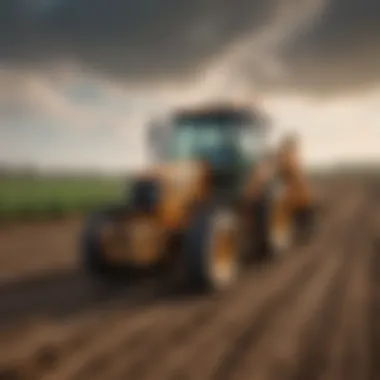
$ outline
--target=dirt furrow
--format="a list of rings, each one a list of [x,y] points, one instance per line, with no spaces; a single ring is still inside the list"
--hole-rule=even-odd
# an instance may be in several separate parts
[[[215,375],[215,379],[229,379],[233,380],[246,378],[247,374],[249,379],[270,379],[274,373],[280,373],[285,378],[291,364],[297,352],[297,334],[302,324],[306,323],[312,317],[314,310],[324,299],[334,286],[335,276],[338,272],[341,257],[333,255],[321,268],[306,286],[300,289],[301,294],[285,306],[275,317],[261,335],[261,338],[258,344],[251,344],[242,358],[239,362],[234,368],[227,372],[222,372],[223,365]]]
[[[14,327],[20,330],[13,333],[13,338],[2,334],[2,338],[0,346],[1,357],[0,358],[0,369],[8,362],[20,363],[29,359],[39,352],[54,348],[59,349],[64,345],[66,341],[72,338],[78,339],[85,326],[85,332],[89,331],[100,323],[101,319],[99,316],[95,315],[87,318],[83,321],[75,321],[75,323],[66,323],[56,324],[46,319],[39,319],[31,322],[27,329],[22,326]],[[22,333],[23,337],[19,337]]]
[[[289,305],[285,311],[277,316],[276,321],[267,332],[260,342],[261,344],[251,350],[247,358],[245,367],[239,367],[232,379],[244,378],[244,373],[249,374],[249,378],[273,380],[280,379],[293,379],[292,375],[297,365],[297,358],[301,351],[300,344],[302,341],[302,334],[303,328],[313,319],[315,311],[322,305],[331,300],[331,297],[339,297],[339,287],[342,284],[341,279],[345,276],[344,272],[347,268],[346,265],[342,265],[346,259],[346,251],[347,245],[341,239],[336,242],[336,246],[331,245],[330,250],[331,254],[324,255],[325,264],[315,281],[310,287],[310,289],[304,289],[300,298],[295,301],[295,305]],[[346,226],[351,231],[355,231],[357,218],[353,218]]]
[[[379,184],[376,188],[377,203],[377,207],[374,212],[377,212],[376,219],[376,224],[375,235],[372,244],[372,249],[373,253],[370,265],[369,277],[370,283],[370,291],[369,295],[370,299],[370,308],[368,321],[370,338],[369,342],[370,360],[370,373],[369,380],[376,380],[380,379],[380,188]]]
[[[179,339],[190,331],[197,329],[208,322],[215,310],[216,304],[214,299],[191,301],[193,305],[186,305],[182,308],[178,308],[178,304],[175,310],[167,310],[165,317],[158,319],[138,336],[128,336],[111,350],[109,350],[102,355],[101,362],[105,365],[99,365],[100,357],[95,357],[77,373],[74,379],[90,378],[94,380],[109,377],[116,379],[119,373],[124,371],[125,367],[130,368],[131,372],[138,372],[140,367],[145,366],[147,359],[152,357],[159,352],[166,349],[167,341]]]
[[[300,289],[304,289],[310,287],[309,282],[313,282],[320,269],[320,262],[313,263],[311,267],[304,268],[299,281],[294,282],[287,292],[277,294],[273,300],[273,304],[269,306],[263,306],[259,313],[255,315],[251,315],[251,324],[244,328],[245,333],[239,332],[236,339],[237,332],[228,334],[225,341],[223,335],[210,344],[209,349],[212,355],[209,360],[199,359],[199,363],[196,368],[191,377],[195,379],[202,377],[216,379],[230,379],[232,374],[235,375],[236,368],[241,368],[241,359],[247,358],[247,354],[256,344],[262,340],[266,332],[272,325],[284,308],[292,307]]]
[[[186,340],[175,346],[172,353],[163,350],[161,355],[153,360],[149,359],[149,366],[145,366],[136,379],[157,379],[182,378],[190,369],[194,370],[200,367],[200,362],[207,357],[207,363],[214,363],[210,355],[215,357],[215,353],[220,351],[221,346],[225,350],[232,346],[236,332],[256,317],[257,321],[266,320],[266,315],[271,315],[286,296],[291,297],[294,290],[299,288],[302,281],[306,281],[316,268],[316,264],[319,260],[318,256],[306,249],[283,262],[273,266],[262,278],[251,279],[251,283],[246,285],[236,296],[236,300],[226,305],[226,310],[219,317],[207,326],[194,332],[191,340]],[[333,222],[338,225],[347,217],[344,212]],[[332,236],[331,223],[324,233]],[[128,369],[121,378],[129,377]],[[267,305],[263,312],[260,305]],[[223,335],[223,343],[217,339]],[[257,314],[263,313],[260,319]],[[294,281],[294,287],[290,284]],[[321,241],[326,240],[322,237]]]
[[[5,367],[2,371],[12,371],[12,373],[17,373],[18,378],[28,380],[36,379],[41,380],[42,378],[53,379],[69,379],[89,360],[100,351],[107,350],[108,346],[116,340],[120,335],[120,327],[116,333],[112,330],[112,325],[110,322],[109,334],[105,334],[99,339],[87,342],[84,352],[67,352],[68,356],[57,357],[54,364],[53,369],[49,366],[41,366],[35,354],[37,352],[47,352],[49,349],[54,351],[58,348],[60,354],[62,354],[62,348],[55,346],[50,343],[41,345],[36,349],[30,352],[29,357],[21,361],[8,362],[13,365]],[[131,321],[130,327],[125,326],[125,333],[133,332],[137,333],[155,320],[155,316],[147,314],[139,317]],[[70,339],[70,335],[66,334],[66,339]],[[50,335],[54,340],[54,332]],[[108,322],[104,321],[105,325]]]
[[[329,352],[329,360],[326,372],[321,380],[352,380],[369,379],[370,371],[370,348],[368,344],[370,340],[370,335],[368,322],[370,302],[370,280],[368,276],[371,268],[371,261],[374,254],[373,246],[374,232],[374,224],[368,226],[368,231],[363,242],[362,249],[357,250],[355,257],[355,262],[344,297],[344,306],[341,316],[342,318]]]
[[[177,350],[181,345],[186,344],[199,329],[204,328],[208,329],[210,325],[218,322],[218,316],[224,313],[227,305],[233,305],[234,300],[240,297],[240,288],[248,288],[253,285],[251,283],[251,278],[247,278],[239,283],[239,288],[238,293],[233,291],[217,299],[211,308],[196,311],[195,315],[191,315],[179,321],[174,318],[168,318],[167,324],[158,326],[156,334],[151,334],[141,341],[139,346],[134,348],[126,357],[125,352],[125,347],[121,347],[119,354],[112,358],[112,354],[109,363],[109,373],[105,367],[104,371],[98,372],[94,379],[101,378],[106,375],[115,378],[127,376],[134,379],[145,378],[145,375],[149,375],[150,370],[159,367],[163,359],[171,352]],[[249,275],[255,275],[254,269]],[[149,362],[149,366],[145,365]]]
[[[104,373],[98,373],[96,378],[102,378],[103,376],[112,374],[112,377],[124,376],[127,371],[129,377],[139,378],[146,368],[146,363],[149,362],[149,366],[153,366],[161,361],[164,356],[169,352],[190,339],[195,332],[200,329],[209,326],[219,314],[224,312],[227,304],[233,301],[236,297],[236,292],[230,292],[225,294],[217,296],[212,300],[212,305],[203,308],[196,304],[192,312],[187,312],[183,318],[179,318],[173,315],[169,316],[165,322],[152,327],[152,331],[147,332],[144,337],[128,354],[127,358],[125,353],[127,349],[126,345],[120,346],[120,352],[115,355],[110,355],[109,365],[110,369]],[[247,278],[239,283],[239,289],[248,280]]]
[[[202,367],[197,359],[197,368],[199,376],[208,378],[221,379],[228,379],[239,366],[246,356],[250,356],[249,352],[264,338],[265,333],[271,329],[272,324],[283,310],[288,307],[289,303],[295,302],[300,291],[308,284],[312,277],[312,273],[317,276],[318,271],[324,263],[325,250],[331,240],[335,240],[334,231],[342,230],[342,222],[330,226],[329,234],[314,244],[310,253],[314,256],[315,260],[311,265],[313,271],[307,275],[304,284],[300,286],[296,286],[293,292],[288,298],[278,295],[280,298],[277,302],[272,310],[267,310],[263,306],[257,315],[252,315],[246,323],[241,326],[239,335],[232,340],[215,341],[209,348],[213,354],[208,361],[200,359],[202,363]],[[342,220],[346,219],[346,215],[342,214]]]
[[[370,212],[380,211],[379,189],[359,182],[349,187],[341,185],[341,193],[329,191],[329,184],[323,189],[329,202],[312,242],[307,246],[298,248],[284,260],[271,262],[267,266],[250,270],[233,289],[217,297],[173,298],[159,290],[156,282],[149,291],[145,285],[130,288],[117,294],[94,294],[87,280],[76,272],[56,281],[44,280],[28,290],[28,284],[21,279],[0,288],[0,322],[5,321],[12,330],[4,331],[0,344],[0,353],[4,352],[0,365],[0,379],[34,380],[99,380],[103,379],[166,380],[206,379],[225,380],[234,378],[266,380],[285,379],[318,379],[324,374],[324,380],[365,380],[370,371],[369,380],[380,379],[380,258],[380,217],[370,216]],[[68,257],[51,260],[52,266],[61,261],[71,265],[76,252],[69,252]],[[12,240],[18,237],[17,230],[11,232],[12,237],[0,235],[15,249]],[[39,256],[42,263],[52,253],[47,251]],[[53,247],[55,238],[48,237],[46,246]],[[13,316],[20,329],[17,333],[14,328]],[[61,236],[74,236],[71,232],[63,231]],[[60,235],[59,226],[54,226],[54,234]],[[372,228],[364,230],[372,217]],[[22,327],[29,317],[30,321],[28,327]],[[42,232],[42,226],[37,226],[34,230]],[[355,210],[361,211],[357,218],[354,214]],[[21,233],[28,234],[27,225]]]
[[[191,305],[187,305],[182,309],[178,309],[178,306],[171,303],[164,303],[155,307],[149,308],[140,312],[122,313],[115,318],[111,318],[104,321],[105,326],[109,327],[107,332],[102,328],[101,334],[95,334],[78,353],[77,351],[75,356],[71,355],[61,362],[57,370],[40,379],[49,380],[72,379],[86,366],[90,366],[110,352],[117,354],[119,347],[124,344],[133,347],[133,343],[140,341],[147,331],[155,330],[154,326],[164,323],[170,314],[179,320],[191,312]]]
[[[135,315],[136,311],[120,313],[120,310],[115,310],[111,307],[109,311],[106,308],[95,313],[82,315],[74,319],[65,319],[56,321],[41,317],[34,317],[27,331],[16,331],[12,327],[12,334],[5,334],[3,335],[12,335],[5,339],[0,342],[0,349],[2,354],[0,360],[0,372],[2,368],[11,368],[14,373],[23,368],[24,372],[33,372],[39,359],[41,353],[48,353],[49,356],[55,358],[55,365],[61,366],[61,362],[68,363],[66,362],[73,360],[74,355],[79,354],[80,356],[82,350],[86,351],[90,347],[96,346],[101,339],[106,335],[112,332],[114,326],[110,327],[110,320],[123,326],[127,317]],[[125,301],[133,302],[133,298]],[[19,322],[18,326],[22,327]]]
[[[328,368],[329,358],[329,349],[338,330],[341,320],[342,312],[344,309],[344,296],[342,296],[351,280],[351,275],[357,263],[355,259],[357,254],[363,249],[363,239],[365,236],[362,229],[357,227],[366,224],[370,212],[371,202],[363,202],[360,211],[360,216],[352,229],[348,229],[346,236],[339,237],[344,241],[345,256],[341,264],[343,267],[336,282],[334,287],[327,298],[324,303],[320,304],[313,317],[305,326],[301,332],[302,336],[298,358],[298,365],[294,372],[290,373],[288,378],[293,380],[314,379],[320,379]],[[278,379],[284,378],[280,373]]]
[[[211,315],[219,313],[215,305],[215,310],[200,310],[193,316],[191,315],[178,323],[175,318],[171,318],[167,321],[168,325],[161,325],[157,328],[158,334],[145,331],[146,337],[141,337],[141,344],[134,348],[133,352],[129,353],[126,361],[126,357],[123,353],[129,346],[128,339],[120,344],[118,348],[121,352],[118,356],[115,348],[112,352],[107,354],[101,359],[102,364],[108,362],[113,376],[128,368],[130,373],[137,374],[141,370],[146,367],[145,363],[153,357],[159,362],[160,358],[165,352],[169,351],[171,346],[175,346],[182,341],[186,341],[191,334],[195,326],[199,328],[207,322]],[[104,366],[96,365],[97,366],[89,365],[79,372],[83,375],[90,370],[93,374],[95,367],[98,377],[101,376],[102,372],[108,370]],[[99,359],[94,361],[99,363]]]
[[[205,347],[210,343],[207,333],[200,335],[199,331],[213,331],[211,340],[222,334],[223,330],[219,331],[220,325],[220,316],[224,313],[227,308],[227,303],[216,318],[208,321],[209,323],[185,335],[179,340],[171,342],[170,347],[172,349],[162,351],[162,355],[158,356],[162,359],[162,363],[158,359],[153,357],[153,362],[149,366],[140,366],[140,372],[134,371],[134,368],[127,368],[120,378],[131,377],[135,379],[148,379],[153,378],[153,372],[163,379],[165,378],[170,379],[175,376],[179,379],[186,374],[182,374],[178,368],[174,371],[170,370],[164,376],[160,371],[168,371],[161,364],[167,365],[167,359],[176,367],[184,360],[195,352],[207,356],[213,353]],[[303,283],[314,269],[309,265],[304,267],[302,272],[298,274],[289,288],[278,296],[271,299],[266,309],[268,312],[277,306],[281,298],[287,299],[293,292],[299,283]],[[229,331],[225,331],[224,339],[228,340]],[[232,321],[233,327],[235,329],[238,322]],[[147,363],[149,360],[146,353],[144,362]],[[188,345],[192,347],[188,353],[186,346]],[[194,344],[193,340],[194,336],[198,338]],[[197,368],[200,362],[194,361],[193,364],[197,363]],[[214,329],[214,326],[218,326],[218,330]],[[231,308],[236,309],[232,304]],[[230,324],[226,325],[231,328]],[[188,366],[185,371],[188,371]]]

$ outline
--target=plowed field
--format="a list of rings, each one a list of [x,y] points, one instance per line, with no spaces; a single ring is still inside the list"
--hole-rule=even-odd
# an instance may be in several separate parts
[[[312,241],[297,248],[283,259],[255,266],[247,271],[232,290],[216,296],[182,296],[164,289],[153,279],[143,280],[136,284],[109,289],[96,288],[79,270],[76,260],[76,239],[81,221],[71,221],[2,227],[0,233],[0,379],[74,380],[194,380],[212,379],[219,380],[314,380],[380,380],[380,187],[365,181],[355,183],[323,184],[325,208]]]

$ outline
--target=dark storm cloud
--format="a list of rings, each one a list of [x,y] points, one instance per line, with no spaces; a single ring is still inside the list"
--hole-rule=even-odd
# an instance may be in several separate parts
[[[245,0],[190,0],[62,0],[47,12],[38,13],[25,5],[25,1],[17,0],[6,0],[0,6],[2,36],[0,40],[0,59],[16,62],[37,62],[52,58],[68,57],[107,73],[135,77],[139,79],[166,76],[179,75],[195,70],[227,45],[265,22],[273,8],[271,4],[278,0],[268,0],[265,7],[259,1]]]
[[[105,74],[136,81],[159,79],[176,80],[203,67],[231,44],[256,32],[262,26],[271,22],[280,0],[77,0],[1,0],[0,5],[0,62],[30,66],[59,59],[72,60]],[[380,77],[380,0],[330,0],[320,20],[306,29],[278,52],[278,57],[284,61],[291,73],[286,86],[326,87],[365,83]],[[282,0],[281,4],[288,2],[294,5],[295,0]]]
[[[310,28],[293,40],[284,55],[285,60],[293,73],[291,77],[293,87],[296,83],[301,87],[310,87],[316,90],[327,91],[337,88],[354,88],[376,84],[380,78],[380,0],[332,0],[325,9],[320,19]]]

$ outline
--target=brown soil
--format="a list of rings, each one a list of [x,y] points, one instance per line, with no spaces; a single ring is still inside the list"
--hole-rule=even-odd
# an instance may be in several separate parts
[[[291,380],[365,380],[380,379],[380,187],[370,183],[323,184],[326,208],[311,242],[296,249],[286,258],[249,269],[236,286],[226,293],[216,296],[191,297],[168,292],[154,278],[112,289],[97,288],[78,269],[76,244],[81,225],[81,220],[4,227],[0,233],[0,379],[39,380],[98,380],[102,379],[165,380],[211,379],[220,380]]]

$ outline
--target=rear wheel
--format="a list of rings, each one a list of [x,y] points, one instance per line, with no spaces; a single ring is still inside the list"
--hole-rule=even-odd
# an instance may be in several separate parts
[[[268,242],[268,246],[267,250],[272,257],[281,257],[287,254],[292,247],[295,240],[295,231],[293,222],[292,218],[290,218],[279,226],[274,222],[270,222],[268,227],[267,238]]]
[[[281,257],[287,254],[294,244],[296,230],[293,215],[286,208],[286,202],[269,193],[264,195],[253,206],[254,229],[253,234],[256,243],[254,249],[256,254],[261,258],[266,258]]]
[[[237,279],[240,272],[241,264],[241,252],[239,234],[239,219],[235,211],[229,207],[217,206],[213,206],[197,213],[190,224],[189,228],[185,233],[183,244],[183,269],[187,284],[196,289],[222,290],[227,288]]]

